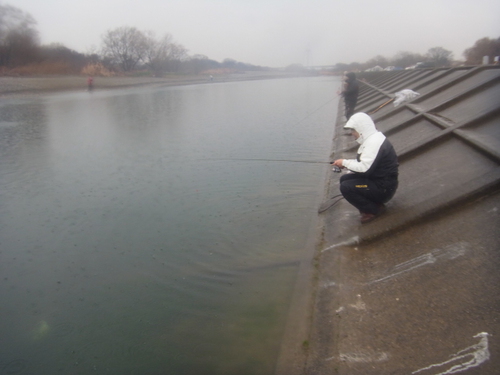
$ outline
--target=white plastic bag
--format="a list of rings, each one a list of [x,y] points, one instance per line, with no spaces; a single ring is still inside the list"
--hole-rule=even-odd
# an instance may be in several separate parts
[[[406,102],[420,95],[420,94],[409,89],[406,89],[395,93],[394,107],[396,107],[401,104],[401,103]]]

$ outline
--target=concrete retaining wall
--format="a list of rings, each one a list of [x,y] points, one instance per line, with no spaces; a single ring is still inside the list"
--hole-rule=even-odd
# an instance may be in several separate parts
[[[468,374],[498,374],[500,366],[500,66],[481,66],[449,69],[435,69],[377,73],[364,77],[356,111],[370,113],[379,129],[391,140],[398,154],[400,163],[400,186],[385,214],[369,224],[360,225],[358,211],[343,199],[323,213],[324,237],[318,246],[318,270],[314,311],[305,366],[294,373],[316,374],[450,374],[465,370]],[[338,116],[332,159],[354,157],[358,145],[342,129],[346,118]],[[393,103],[394,93],[408,88],[420,94],[415,99],[395,107]],[[327,189],[330,198],[338,194],[338,174],[331,173]]]

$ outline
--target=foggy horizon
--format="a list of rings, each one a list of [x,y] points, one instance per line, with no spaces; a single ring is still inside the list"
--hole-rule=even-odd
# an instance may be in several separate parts
[[[142,31],[153,31],[158,38],[170,33],[174,42],[186,47],[190,56],[203,55],[212,60],[221,61],[227,58],[253,65],[271,67],[282,67],[294,64],[309,66],[332,65],[339,63],[365,62],[379,55],[389,59],[403,51],[424,55],[430,48],[441,47],[452,52],[454,60],[462,60],[465,49],[472,47],[477,40],[485,37],[496,38],[500,37],[500,2],[493,0],[424,0],[412,3],[387,0],[372,2],[357,0],[346,3],[338,1],[316,0],[311,1],[299,0],[292,3],[286,0],[274,0],[267,2],[260,0],[174,0],[168,3],[157,0],[144,0],[138,3],[125,0],[79,0],[61,3],[56,0],[14,0],[1,2],[16,7],[35,18],[42,46],[57,43],[81,53],[97,52],[102,46],[102,37],[107,31],[125,26],[134,27]]]

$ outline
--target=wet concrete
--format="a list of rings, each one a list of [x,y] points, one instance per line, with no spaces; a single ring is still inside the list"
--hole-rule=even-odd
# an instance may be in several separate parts
[[[500,261],[498,231],[500,222],[499,197],[497,193],[461,207],[457,207],[376,241],[356,245],[336,247],[322,252],[310,353],[306,373],[311,374],[440,374],[457,365],[465,366],[470,363],[472,374],[496,374],[500,365],[497,338],[500,333],[500,290],[499,275]],[[357,214],[343,203],[337,210],[344,210],[339,219],[357,228]],[[455,355],[456,361],[419,372],[418,370],[450,360]],[[487,347],[479,347],[481,338],[476,335],[487,332]],[[466,348],[466,357],[456,358]]]
[[[500,194],[498,153],[500,124],[498,95],[494,101],[490,95],[500,89],[498,67],[481,69],[437,70],[404,73],[398,76],[375,77],[363,86],[357,110],[368,112],[386,101],[390,93],[407,88],[421,90],[421,97],[398,108],[391,105],[372,115],[377,125],[393,143],[400,158],[400,187],[384,215],[369,224],[360,225],[358,212],[343,199],[321,214],[323,222],[323,237],[317,246],[316,273],[309,337],[302,345],[303,366],[291,360],[285,374],[415,374],[430,375],[462,373],[473,374],[500,374]],[[353,157],[357,148],[352,140],[342,129],[346,119],[338,116],[332,158]],[[326,190],[327,200],[338,193],[339,174],[331,173]],[[392,91],[384,87],[390,81]]]

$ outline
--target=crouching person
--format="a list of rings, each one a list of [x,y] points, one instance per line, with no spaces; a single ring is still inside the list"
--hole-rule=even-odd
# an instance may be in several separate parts
[[[392,145],[384,135],[377,130],[372,119],[366,113],[355,113],[349,120],[343,128],[350,129],[354,138],[360,145],[356,159],[339,159],[334,161],[333,165],[342,168],[346,168],[352,172],[342,176],[340,180],[340,190],[345,199],[359,210],[361,217],[361,223],[367,223],[379,216],[385,209],[384,203],[388,202],[394,195],[398,186],[398,162],[396,153]]]

